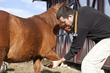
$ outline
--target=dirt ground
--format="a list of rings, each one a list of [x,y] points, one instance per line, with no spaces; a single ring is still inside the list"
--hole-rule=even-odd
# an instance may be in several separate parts
[[[55,69],[53,69],[46,67],[45,66],[41,65],[41,73],[81,73],[81,65],[68,62],[65,62],[65,64],[60,66]],[[5,72],[3,73],[34,73],[33,64],[33,63],[31,60],[30,62],[16,63],[7,63],[7,68]],[[105,73],[110,73],[110,70],[105,70]]]
[[[78,64],[71,63],[65,62],[67,63],[63,65],[58,67],[55,69],[51,69],[47,67],[44,67],[42,64],[41,67],[41,73],[81,73],[80,70],[80,65]],[[6,72],[3,73],[34,73],[33,64],[31,60],[30,62],[18,63],[8,63]]]

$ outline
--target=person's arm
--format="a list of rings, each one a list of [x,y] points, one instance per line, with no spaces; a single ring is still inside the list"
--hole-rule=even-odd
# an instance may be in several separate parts
[[[53,67],[51,68],[56,68],[59,64],[67,60],[69,60],[77,54],[81,48],[83,44],[86,37],[88,31],[86,29],[82,28],[78,29],[79,31],[78,30],[78,35],[75,39],[74,37],[72,44],[68,53],[61,59],[57,61],[52,61],[53,63]]]
[[[78,35],[78,36],[74,38],[73,37],[73,41],[70,47],[70,48],[69,52],[63,57],[67,60],[69,60],[77,54],[80,50],[82,46],[83,45],[88,32],[88,30],[84,28],[78,28],[78,33],[77,31]]]
[[[53,67],[51,68],[54,68],[59,67],[57,66],[65,61],[67,60],[63,57],[63,58],[57,61],[52,61],[53,63]]]

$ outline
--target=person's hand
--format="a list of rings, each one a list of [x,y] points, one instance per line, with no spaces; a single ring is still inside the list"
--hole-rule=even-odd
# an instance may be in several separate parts
[[[58,61],[53,61],[53,67],[51,68],[57,68],[60,63],[59,59]]]
[[[54,68],[58,67],[59,64],[67,60],[64,58],[61,59],[57,61],[53,61],[52,60],[53,64],[52,68]]]

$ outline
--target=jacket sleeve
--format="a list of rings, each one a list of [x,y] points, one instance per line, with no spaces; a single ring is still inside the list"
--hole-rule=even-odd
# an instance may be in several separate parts
[[[79,26],[78,30],[77,34],[78,32],[78,36],[77,37],[73,37],[73,41],[71,47],[70,45],[70,49],[69,52],[63,57],[67,60],[69,60],[77,54],[81,48],[86,38],[88,31],[86,28],[80,28]]]

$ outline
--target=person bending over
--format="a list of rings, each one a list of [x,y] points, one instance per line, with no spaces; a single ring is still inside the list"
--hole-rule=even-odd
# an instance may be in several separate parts
[[[57,61],[52,61],[53,63],[53,67],[51,68],[56,68],[59,64],[67,60],[69,60],[77,54],[81,48],[86,38],[90,39],[94,41],[95,41],[96,44],[89,52],[85,57],[82,62],[81,69],[82,73],[100,73],[102,67],[105,61],[110,54],[110,17],[95,9],[91,7],[86,7],[88,6],[82,7],[80,8],[76,11],[67,6],[61,6],[58,11],[56,15],[57,18],[61,23],[60,27],[68,33],[72,34],[74,39],[73,38],[72,46],[71,44],[70,49],[68,53],[61,59]]]

